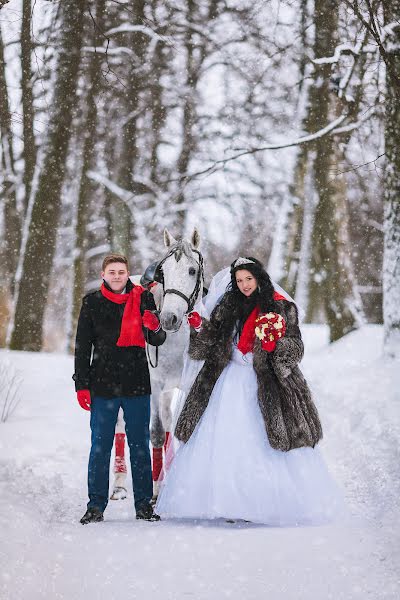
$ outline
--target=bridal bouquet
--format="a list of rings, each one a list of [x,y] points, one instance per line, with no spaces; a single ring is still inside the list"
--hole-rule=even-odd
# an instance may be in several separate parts
[[[285,335],[286,325],[284,318],[279,314],[274,312],[270,312],[258,316],[255,322],[255,334],[261,341],[262,348],[268,352],[271,352],[275,349],[277,340]]]

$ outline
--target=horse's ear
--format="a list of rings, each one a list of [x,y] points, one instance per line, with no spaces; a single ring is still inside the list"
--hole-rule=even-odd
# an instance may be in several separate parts
[[[196,227],[194,229],[191,240],[191,244],[194,249],[198,249],[198,248],[200,245],[200,235]]]
[[[166,228],[164,230],[164,243],[167,248],[168,248],[173,245],[176,241]]]

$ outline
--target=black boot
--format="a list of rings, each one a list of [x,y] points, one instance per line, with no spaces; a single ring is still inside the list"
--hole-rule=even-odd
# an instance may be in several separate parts
[[[155,513],[151,504],[149,503],[145,503],[136,509],[136,519],[140,519],[150,521],[158,521],[160,520],[160,516]]]
[[[104,520],[103,516],[103,512],[96,508],[88,508],[84,516],[80,519],[80,523],[83,524],[87,524],[93,522],[100,522]]]

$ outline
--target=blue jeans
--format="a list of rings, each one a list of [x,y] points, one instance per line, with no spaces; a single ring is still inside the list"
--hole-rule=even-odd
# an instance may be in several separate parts
[[[152,496],[152,484],[151,461],[149,445],[150,395],[143,396],[112,398],[93,397],[91,404],[91,415],[90,419],[91,435],[91,448],[88,469],[88,493],[89,497],[88,508],[97,508],[103,512],[108,504],[110,459],[119,408],[123,408],[127,439],[129,445],[133,490],[136,510],[142,505],[149,502]]]

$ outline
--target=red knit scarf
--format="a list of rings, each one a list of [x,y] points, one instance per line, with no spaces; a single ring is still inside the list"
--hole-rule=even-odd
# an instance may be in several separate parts
[[[253,310],[248,317],[245,322],[242,330],[237,347],[244,355],[250,352],[253,352],[254,343],[255,339],[255,321],[259,314],[259,306],[257,305]],[[274,292],[273,300],[286,300],[286,298],[277,292]]]
[[[145,291],[143,287],[135,285],[129,293],[119,294],[113,292],[107,289],[103,282],[100,290],[103,296],[112,302],[118,304],[122,304],[126,303],[122,319],[120,335],[116,345],[120,347],[133,346],[145,347],[145,340],[142,328],[142,318],[140,310],[141,294]]]

